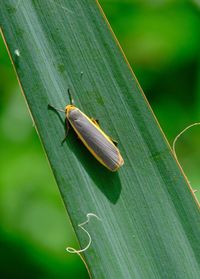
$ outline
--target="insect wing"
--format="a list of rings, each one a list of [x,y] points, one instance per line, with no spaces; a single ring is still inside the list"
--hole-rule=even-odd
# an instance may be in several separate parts
[[[68,119],[70,123],[82,141],[91,153],[104,165],[112,171],[116,170],[123,164],[123,160],[117,148],[101,130],[93,124],[91,120],[76,107],[75,109],[71,110],[68,115]]]

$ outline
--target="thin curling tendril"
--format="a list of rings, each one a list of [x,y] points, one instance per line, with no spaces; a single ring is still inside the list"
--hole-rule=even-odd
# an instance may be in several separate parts
[[[200,125],[200,122],[196,122],[198,123],[194,123],[188,126],[179,133],[175,138],[173,142],[172,148],[173,150],[174,155],[178,162],[178,159],[176,153],[176,148],[175,148],[177,140],[179,139],[179,137],[189,129],[194,126]]]
[[[81,254],[83,252],[87,250],[90,246],[92,241],[91,237],[89,233],[83,226],[89,223],[91,217],[94,217],[98,219],[98,220],[102,220],[95,214],[93,213],[89,213],[86,215],[87,219],[86,221],[80,224],[77,225],[87,234],[87,235],[89,239],[88,243],[85,248],[78,250],[74,249],[76,248],[71,247],[67,247],[66,250],[68,252],[74,254],[78,254],[81,259],[83,262],[88,272],[90,279],[91,277],[92,279],[91,274],[88,267],[86,262]]]
[[[200,124],[200,122],[195,122],[197,123],[194,123],[188,126],[179,133],[175,138],[173,142],[172,148],[173,150],[174,155],[177,161],[179,162],[176,154],[176,150],[175,146],[176,148],[176,143],[180,136],[184,133],[189,129],[194,126],[199,126]],[[197,192],[197,190],[193,190],[193,193]]]

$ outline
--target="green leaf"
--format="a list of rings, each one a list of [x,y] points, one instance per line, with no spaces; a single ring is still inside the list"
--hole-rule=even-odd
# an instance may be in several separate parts
[[[133,75],[97,3],[91,0],[55,0],[43,1],[7,0],[1,2],[0,24],[23,91],[53,171],[82,249],[88,245],[88,235],[77,225],[86,221],[86,214],[91,213],[96,214],[101,220],[93,218],[85,226],[92,239],[90,247],[83,253],[93,278],[199,278],[200,270],[200,221],[198,207],[193,194],[162,133],[136,79]],[[77,106],[88,115],[98,119],[103,130],[117,140],[125,163],[117,173],[110,172],[96,161],[71,131],[64,145],[60,145],[64,135],[64,116],[47,109],[49,103],[62,109],[70,102],[66,90],[70,88]]]

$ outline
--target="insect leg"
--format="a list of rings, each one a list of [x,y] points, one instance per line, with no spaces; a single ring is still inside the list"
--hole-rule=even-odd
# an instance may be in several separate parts
[[[69,122],[67,118],[65,118],[65,136],[61,143],[62,146],[65,141],[67,137],[69,130],[70,127]]]
[[[91,120],[95,125],[100,126],[99,121],[98,119],[91,118]]]
[[[110,139],[114,144],[116,147],[118,144],[118,142],[114,139],[111,137],[109,137]]]

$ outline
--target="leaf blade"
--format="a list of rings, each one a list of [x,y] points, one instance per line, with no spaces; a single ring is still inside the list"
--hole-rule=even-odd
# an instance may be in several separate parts
[[[34,1],[30,3],[23,1],[18,2],[17,9],[13,0],[2,5],[1,24],[15,67],[41,138],[77,235],[83,248],[87,242],[87,235],[78,229],[78,225],[86,220],[86,213],[95,213],[102,221],[92,220],[87,226],[92,238],[92,244],[85,254],[86,259],[94,278],[163,278],[177,275],[181,278],[198,278],[199,270],[199,212],[186,181],[171,153],[169,146],[163,136],[137,81],[130,71],[125,60],[96,4],[90,0],[74,1],[63,1],[61,6],[54,1]],[[67,87],[72,90],[77,106],[90,116],[100,119],[102,127],[106,132],[119,141],[119,147],[125,160],[125,165],[115,174],[109,172],[98,163],[76,139],[72,132],[64,146],[60,145],[64,132],[62,118],[47,109],[48,102],[62,109],[68,101],[67,96]],[[16,49],[19,49],[20,56],[16,56]]]

